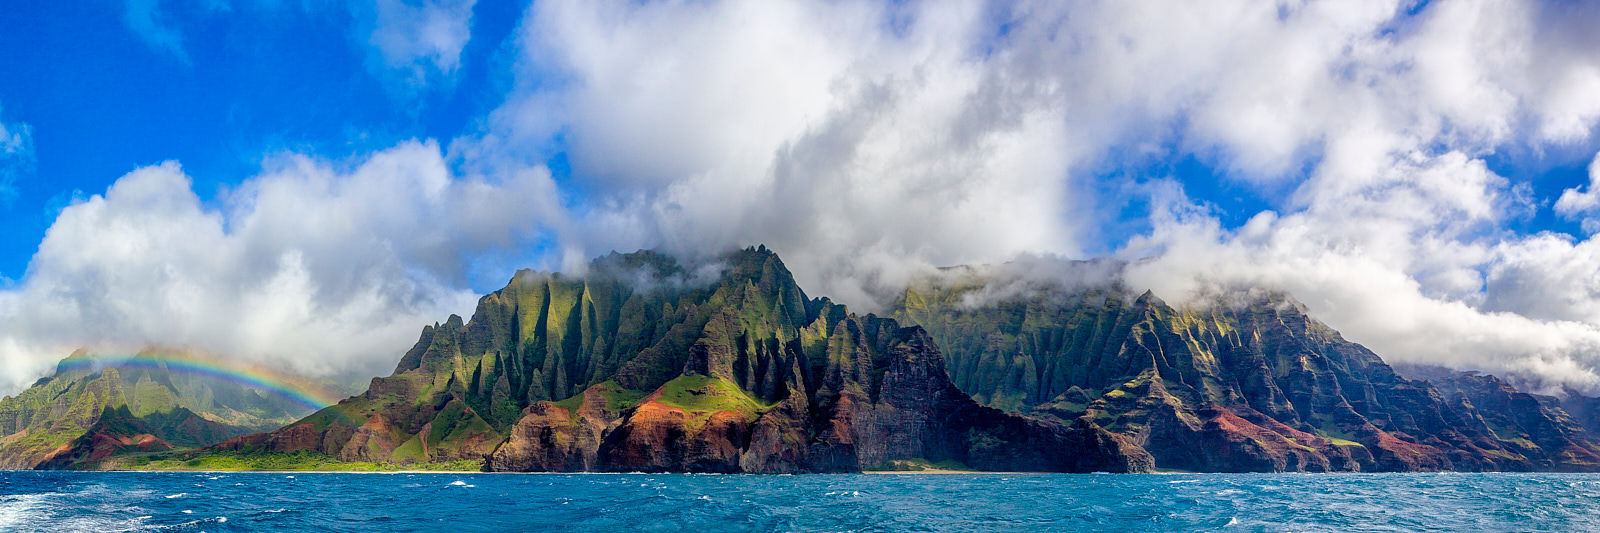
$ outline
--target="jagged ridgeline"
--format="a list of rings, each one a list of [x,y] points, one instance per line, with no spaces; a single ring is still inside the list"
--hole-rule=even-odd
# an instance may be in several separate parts
[[[301,398],[265,393],[253,383],[227,379],[232,373],[201,358],[149,351],[130,357],[101,357],[78,352],[60,362],[52,375],[43,378],[18,396],[0,399],[0,468],[66,468],[88,464],[116,454],[208,446],[236,436],[279,427],[313,411],[320,404]]]
[[[979,406],[949,381],[942,356],[924,330],[883,318],[856,315],[826,299],[808,299],[778,257],[763,247],[740,250],[693,269],[658,253],[611,254],[594,261],[582,277],[522,270],[505,288],[482,298],[469,322],[456,317],[426,328],[391,376],[374,379],[368,391],[275,432],[238,438],[218,447],[240,453],[315,451],[347,461],[432,462],[487,457],[487,469],[558,471],[618,470],[752,472],[850,471],[921,461],[979,468],[1069,471],[1137,471],[1150,468],[1148,454],[1086,420],[1055,424]]]
[[[1429,382],[1401,377],[1375,354],[1309,316],[1305,307],[1282,293],[1237,291],[1178,309],[1149,293],[1131,294],[1113,280],[1077,285],[1032,282],[1004,269],[959,268],[911,285],[893,307],[893,317],[924,326],[946,353],[953,382],[980,402],[1010,412],[1093,423],[1149,451],[1159,468],[1206,471],[1600,470],[1600,446],[1552,401],[1544,405],[1502,383],[1462,378],[1451,382],[1449,399]]]

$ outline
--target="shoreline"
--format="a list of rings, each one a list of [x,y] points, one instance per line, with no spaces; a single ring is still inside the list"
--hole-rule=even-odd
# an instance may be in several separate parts
[[[1135,476],[1210,475],[1241,476],[1274,475],[1288,476],[1349,475],[1381,476],[1386,475],[1460,475],[1483,474],[1523,475],[1532,474],[1581,475],[1597,476],[1600,472],[1535,471],[1531,472],[1509,471],[1471,472],[1449,471],[1375,472],[1202,472],[1166,471],[1127,473],[1096,472],[1082,473],[1035,471],[984,471],[937,469],[896,471],[759,473],[665,472],[488,472],[472,470],[210,470],[195,469],[189,470],[174,469],[164,470],[142,469],[62,470],[0,469],[0,473],[27,472],[120,473],[269,474],[370,474],[376,475],[421,474],[456,475],[469,474],[522,475],[709,475],[726,476],[865,475],[1052,475],[1078,476],[1101,475]]]
[[[234,470],[170,469],[160,470],[138,469],[108,469],[101,470],[0,470],[0,472],[73,472],[96,473],[146,473],[247,474],[362,474],[385,475],[408,474],[438,474],[442,475],[479,474],[538,475],[738,475],[761,476],[810,475],[1008,475],[1071,474],[1054,472],[1000,471],[985,471],[938,469],[893,471],[767,473],[657,472],[492,472],[465,470],[396,470],[374,471],[350,470]],[[1077,475],[1091,475],[1086,472]]]
[[[863,471],[859,474],[874,475],[916,475],[920,474],[941,475],[1015,475],[1038,474],[1049,474],[1050,472],[997,471],[954,470],[948,469],[926,469],[924,470],[889,470]]]

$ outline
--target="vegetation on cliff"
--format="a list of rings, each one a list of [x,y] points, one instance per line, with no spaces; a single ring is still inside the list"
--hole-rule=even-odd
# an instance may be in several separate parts
[[[1111,282],[1075,286],[1043,284],[1024,291],[996,292],[993,287],[1020,284],[999,271],[959,268],[910,286],[894,306],[892,316],[925,326],[949,357],[951,379],[981,402],[1008,411],[1067,420],[1088,419],[1151,452],[1158,467],[1194,471],[1597,470],[1600,446],[1581,432],[1553,433],[1539,429],[1538,422],[1555,416],[1556,406],[1541,412],[1533,401],[1451,402],[1431,382],[1404,378],[1371,352],[1309,316],[1305,307],[1286,295],[1262,291],[1233,291],[1177,309],[1148,293],[1134,294]],[[1523,436],[1531,433],[1548,435],[1541,445]]]
[[[306,413],[306,408],[288,399],[266,395],[250,387],[217,378],[173,370],[159,353],[150,352],[127,358],[103,358],[77,352],[60,363],[56,372],[18,395],[0,400],[0,468],[83,468],[113,455],[207,446],[243,434],[279,427]]]

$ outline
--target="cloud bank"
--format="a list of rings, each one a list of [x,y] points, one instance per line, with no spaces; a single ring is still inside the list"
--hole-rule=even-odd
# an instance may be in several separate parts
[[[776,248],[809,291],[871,309],[910,277],[939,265],[1000,262],[1030,254],[1084,257],[1106,253],[1127,263],[1124,278],[1177,303],[1224,285],[1286,289],[1332,326],[1395,362],[1426,363],[1514,374],[1549,391],[1564,386],[1600,393],[1600,262],[1595,170],[1583,184],[1503,170],[1580,165],[1596,157],[1600,116],[1600,8],[1587,4],[1507,0],[1214,2],[591,2],[552,0],[529,5],[511,45],[518,53],[503,101],[472,134],[447,141],[447,157],[430,143],[411,143],[373,155],[348,171],[301,157],[246,182],[215,207],[197,199],[175,164],[140,169],[102,195],[64,210],[23,280],[0,296],[9,353],[32,353],[83,335],[119,342],[182,340],[304,369],[392,359],[421,325],[471,302],[461,276],[480,256],[536,242],[555,247],[568,269],[606,251],[653,247],[694,255],[757,242]],[[456,66],[471,23],[469,2],[390,4],[393,22],[369,37],[384,66],[430,84]],[[1218,207],[1218,191],[1243,191],[1259,208]],[[1547,218],[1582,227],[1581,234],[1527,229]],[[552,177],[543,164],[559,152],[571,173]],[[1177,173],[1181,161],[1194,161],[1209,172]]]
[[[883,301],[905,277],[934,265],[1000,261],[1026,252],[1077,256],[1104,247],[1105,229],[1132,201],[1149,204],[1146,230],[1107,247],[1132,264],[1126,278],[1179,302],[1218,285],[1257,285],[1289,290],[1333,325],[1392,360],[1511,372],[1543,385],[1600,391],[1600,315],[1594,314],[1600,267],[1589,238],[1509,229],[1552,207],[1559,216],[1586,219],[1597,203],[1583,186],[1552,199],[1533,193],[1549,184],[1514,182],[1490,169],[1489,158],[1505,152],[1525,165],[1594,154],[1600,68],[1594,6],[1521,2],[1150,2],[882,3],[741,2],[612,4],[553,1],[532,6],[523,25],[525,83],[493,117],[495,140],[534,148],[559,136],[582,183],[585,210],[562,242],[585,253],[651,245],[686,251],[760,241],[780,251],[809,288],[860,305]],[[1218,209],[1186,191],[1218,186],[1206,179],[1253,191],[1271,206],[1238,227],[1225,227]],[[1215,170],[1209,177],[1147,175],[1145,165],[1190,157]]]
[[[220,205],[206,205],[193,191],[191,180],[174,161],[142,168],[119,179],[108,191],[65,208],[42,242],[21,285],[0,293],[0,319],[6,326],[0,344],[9,378],[20,385],[78,347],[121,354],[153,345],[237,357],[306,375],[355,377],[388,367],[413,342],[422,325],[442,320],[442,312],[470,310],[477,295],[464,288],[470,259],[505,253],[537,237],[530,229],[544,225],[556,209],[540,199],[554,197],[547,174],[529,172],[502,180],[453,176],[436,144],[412,142],[377,153],[346,168],[301,156],[286,156],[269,164],[269,169],[225,194]]]

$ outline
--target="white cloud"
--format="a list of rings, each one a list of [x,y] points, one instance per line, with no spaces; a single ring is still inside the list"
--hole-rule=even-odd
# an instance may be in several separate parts
[[[1563,218],[1580,221],[1584,231],[1590,234],[1600,232],[1600,218],[1595,218],[1596,211],[1600,211],[1600,153],[1595,158],[1588,167],[1589,182],[1585,190],[1581,187],[1567,188],[1560,196],[1554,205],[1554,211]]]
[[[1333,325],[1392,360],[1478,367],[1599,390],[1600,324],[1588,297],[1516,299],[1511,288],[1529,279],[1574,281],[1600,267],[1584,258],[1590,244],[1510,231],[1508,225],[1550,202],[1491,170],[1483,158],[1498,151],[1536,154],[1588,144],[1600,113],[1594,9],[1506,0],[1460,1],[1419,6],[1399,1],[1052,2],[822,3],[791,1],[600,4],[558,0],[534,4],[524,19],[519,85],[491,118],[486,135],[452,145],[459,154],[548,153],[554,141],[567,147],[581,208],[561,240],[575,259],[613,248],[658,247],[694,251],[763,241],[781,252],[807,288],[860,305],[928,265],[1001,261],[1024,252],[1080,255],[1134,191],[1158,191],[1150,232],[1123,245],[1122,257],[1161,256],[1135,265],[1130,275],[1176,301],[1215,283],[1247,283],[1290,289]],[[1238,230],[1228,230],[1177,183],[1127,186],[1118,175],[1144,161],[1185,155],[1224,170],[1224,178],[1282,200]],[[1557,203],[1564,217],[1577,212],[1580,196]]]
[[[1542,205],[1577,221],[1595,216],[1594,182],[1550,200],[1490,168],[1490,153],[1542,166],[1544,154],[1596,152],[1600,77],[1600,7],[1505,0],[1416,3],[1400,0],[1157,2],[809,2],[801,0],[610,3],[550,0],[531,5],[516,36],[515,86],[478,135],[450,142],[451,160],[502,180],[494,183],[453,178],[431,146],[402,145],[346,173],[296,158],[240,187],[222,209],[203,209],[174,167],[154,167],[126,177],[112,192],[64,210],[19,289],[0,293],[0,312],[47,308],[0,342],[0,349],[33,350],[39,338],[74,342],[87,323],[109,341],[178,340],[270,360],[309,361],[262,352],[261,344],[390,361],[419,324],[469,297],[452,278],[486,249],[518,241],[511,228],[546,227],[569,267],[607,250],[652,247],[694,253],[762,242],[778,250],[807,289],[867,308],[909,275],[936,265],[1001,262],[1024,253],[1073,256],[1104,246],[1105,224],[1131,203],[1151,203],[1149,230],[1118,246],[1131,265],[1127,278],[1177,302],[1225,283],[1288,289],[1328,323],[1392,361],[1427,362],[1520,375],[1545,385],[1600,390],[1600,257],[1592,240],[1512,230]],[[360,37],[374,47],[373,66],[414,84],[454,75],[471,31],[470,3],[370,3]],[[1218,185],[1139,175],[1148,163],[1188,158],[1219,169],[1226,186],[1252,189],[1272,207],[1229,230],[1196,193]],[[558,184],[528,167],[564,149],[574,172]]]
[[[7,384],[19,387],[74,349],[132,350],[151,345],[197,350],[273,364],[309,375],[375,375],[387,372],[423,326],[452,313],[469,313],[477,295],[464,289],[469,259],[509,252],[539,236],[532,230],[560,215],[547,173],[529,172],[499,181],[453,176],[433,143],[406,143],[362,159],[349,171],[301,156],[286,156],[270,164],[271,169],[226,194],[222,207],[207,207],[193,192],[190,180],[174,162],[145,167],[120,178],[109,190],[63,209],[17,287],[0,291],[0,350]]]
[[[381,77],[392,78],[402,87],[402,92],[414,93],[430,83],[438,81],[451,82],[460,65],[462,52],[470,38],[474,0],[372,0],[353,4],[354,13],[360,20],[358,27],[362,37],[372,48],[373,53],[368,67]]]
[[[947,3],[895,8],[874,3],[750,2],[613,4],[557,1],[536,3],[529,11],[523,30],[525,86],[494,116],[490,142],[502,142],[501,152],[535,152],[558,130],[570,144],[568,154],[589,206],[565,240],[579,258],[614,248],[662,247],[682,252],[701,252],[761,241],[781,252],[805,285],[847,301],[870,302],[872,294],[926,265],[968,262],[1029,251],[1071,253],[1079,249],[1060,207],[1068,198],[1066,178],[1073,153],[1048,79],[1033,85],[1008,83],[1009,59],[982,60],[976,47],[992,16],[981,3]],[[902,28],[884,26],[900,16],[910,21]]]
[[[34,148],[31,127],[25,123],[0,121],[0,206],[9,206],[17,195],[16,182],[18,178],[32,173],[35,161]],[[0,108],[0,118],[3,118],[3,108]]]

